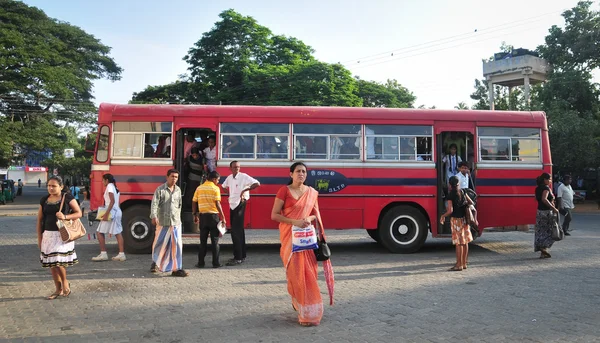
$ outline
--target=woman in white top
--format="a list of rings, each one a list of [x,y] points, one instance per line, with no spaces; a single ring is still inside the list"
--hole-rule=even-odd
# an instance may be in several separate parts
[[[104,261],[108,260],[105,243],[105,234],[111,234],[116,236],[119,248],[119,254],[111,259],[114,261],[125,261],[126,259],[124,251],[124,247],[122,233],[122,212],[119,206],[119,191],[116,187],[116,183],[113,174],[105,174],[102,181],[104,186],[106,187],[104,194],[104,203],[105,214],[99,219],[100,223],[97,230],[99,243],[101,251],[99,255],[91,259],[94,261]]]
[[[215,138],[211,136],[208,140],[208,147],[203,150],[205,161],[208,171],[208,172],[212,172],[216,170],[216,149]]]

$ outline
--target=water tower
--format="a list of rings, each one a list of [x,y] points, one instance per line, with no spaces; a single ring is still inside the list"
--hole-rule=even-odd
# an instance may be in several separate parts
[[[483,63],[483,74],[488,84],[490,109],[494,111],[494,85],[499,85],[511,88],[517,86],[524,85],[524,98],[529,105],[530,95],[530,85],[543,82],[547,79],[546,75],[549,69],[549,64],[535,52],[525,49],[514,49],[510,52],[500,53],[496,53],[493,61]]]

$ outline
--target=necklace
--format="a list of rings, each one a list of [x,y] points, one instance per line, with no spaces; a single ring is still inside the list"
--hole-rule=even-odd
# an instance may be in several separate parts
[[[297,197],[298,200],[304,193],[304,191],[302,187],[303,186],[299,186],[301,187],[295,188],[290,187],[290,188]]]

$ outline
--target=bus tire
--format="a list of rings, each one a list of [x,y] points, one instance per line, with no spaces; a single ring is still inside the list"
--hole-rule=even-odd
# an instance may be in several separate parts
[[[123,235],[125,246],[127,253],[138,254],[142,254],[151,253],[155,233],[155,229],[149,217],[150,213],[150,206],[146,205],[134,205],[123,211],[123,217],[122,221],[123,225]]]
[[[379,243],[381,239],[380,238],[379,230],[377,229],[368,229],[366,230],[369,236],[374,240]]]
[[[378,230],[380,237],[380,243],[392,253],[413,253],[419,250],[423,246],[428,234],[428,230],[427,221],[424,215],[416,208],[410,206],[401,205],[392,208],[386,212],[382,219]]]

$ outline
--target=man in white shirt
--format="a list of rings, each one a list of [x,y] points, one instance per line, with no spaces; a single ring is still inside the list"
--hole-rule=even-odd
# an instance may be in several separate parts
[[[222,185],[223,189],[228,189],[229,197],[231,229],[231,233],[233,245],[234,255],[233,259],[229,260],[226,265],[233,266],[243,263],[246,257],[246,250],[244,226],[244,219],[246,204],[250,197],[249,191],[255,189],[260,186],[259,181],[240,171],[240,164],[237,160],[230,163],[231,176],[230,174]]]
[[[566,175],[563,177],[563,181],[558,187],[556,198],[556,202],[557,206],[562,217],[562,228],[565,235],[570,236],[569,232],[568,234],[570,223],[572,220],[572,209],[574,209],[574,204],[573,200],[574,196],[574,191],[572,190],[571,183],[572,179],[570,175]]]

